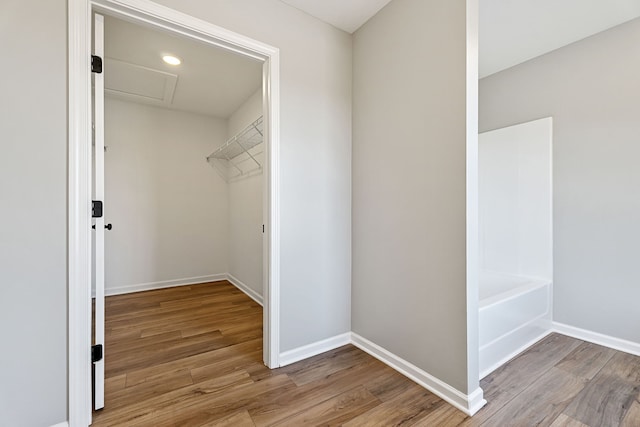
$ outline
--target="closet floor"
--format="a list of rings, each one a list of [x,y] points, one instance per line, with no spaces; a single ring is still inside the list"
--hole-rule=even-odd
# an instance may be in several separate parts
[[[106,364],[105,409],[93,413],[94,426],[261,426],[269,425],[438,426],[640,426],[640,358],[556,334],[552,334],[483,380],[481,384],[489,404],[471,419],[444,401],[358,349],[349,345],[277,370],[269,370],[262,364],[262,308],[227,281],[110,297],[106,298]]]

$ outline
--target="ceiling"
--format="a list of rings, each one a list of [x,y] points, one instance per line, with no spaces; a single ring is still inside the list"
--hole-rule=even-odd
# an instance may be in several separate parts
[[[227,118],[262,85],[262,62],[200,42],[106,16],[105,21],[105,84],[108,94],[133,101],[222,118]],[[481,78],[518,64],[640,16],[640,0],[480,0],[479,69]],[[386,5],[391,0],[281,0],[286,3],[350,33],[356,30]],[[172,54],[182,59],[182,65],[172,66],[161,61],[163,54]]]
[[[105,89],[107,94],[132,101],[221,118],[227,118],[243,104],[262,85],[262,62],[200,42],[124,21],[105,15]],[[168,53],[182,59],[181,65],[173,66],[163,63],[162,56]]]
[[[640,16],[640,0],[480,0],[479,69],[481,78],[531,59],[605,30]]]
[[[350,33],[354,32],[392,0],[280,0],[340,29]]]
[[[479,67],[480,77],[484,77],[554,50],[640,16],[640,0],[480,0]],[[387,4],[391,0],[280,0],[351,34]]]

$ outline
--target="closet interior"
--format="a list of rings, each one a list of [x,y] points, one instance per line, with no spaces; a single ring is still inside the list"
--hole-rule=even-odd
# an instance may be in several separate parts
[[[214,46],[107,16],[105,20],[105,216],[114,227],[107,235],[105,245],[105,292],[110,295],[222,280],[227,280],[261,303],[263,292],[263,169],[265,145],[263,135],[262,62]]]

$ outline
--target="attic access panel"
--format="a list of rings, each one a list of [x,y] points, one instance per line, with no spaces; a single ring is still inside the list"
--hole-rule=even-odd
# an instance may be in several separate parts
[[[158,106],[169,107],[172,103],[178,78],[177,74],[172,74],[167,72],[146,67],[110,58],[105,58],[105,93],[109,95],[129,101],[143,103]]]

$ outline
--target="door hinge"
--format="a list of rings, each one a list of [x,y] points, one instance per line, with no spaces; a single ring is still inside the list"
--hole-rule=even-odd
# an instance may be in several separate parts
[[[92,54],[91,59],[91,71],[94,73],[102,73],[103,69],[102,58],[98,56]]]
[[[103,359],[103,347],[102,343],[97,345],[93,345],[91,348],[91,354],[92,362],[95,363]]]
[[[103,216],[103,202],[101,201],[94,201],[96,200],[92,201],[92,217],[95,218],[99,218]]]

